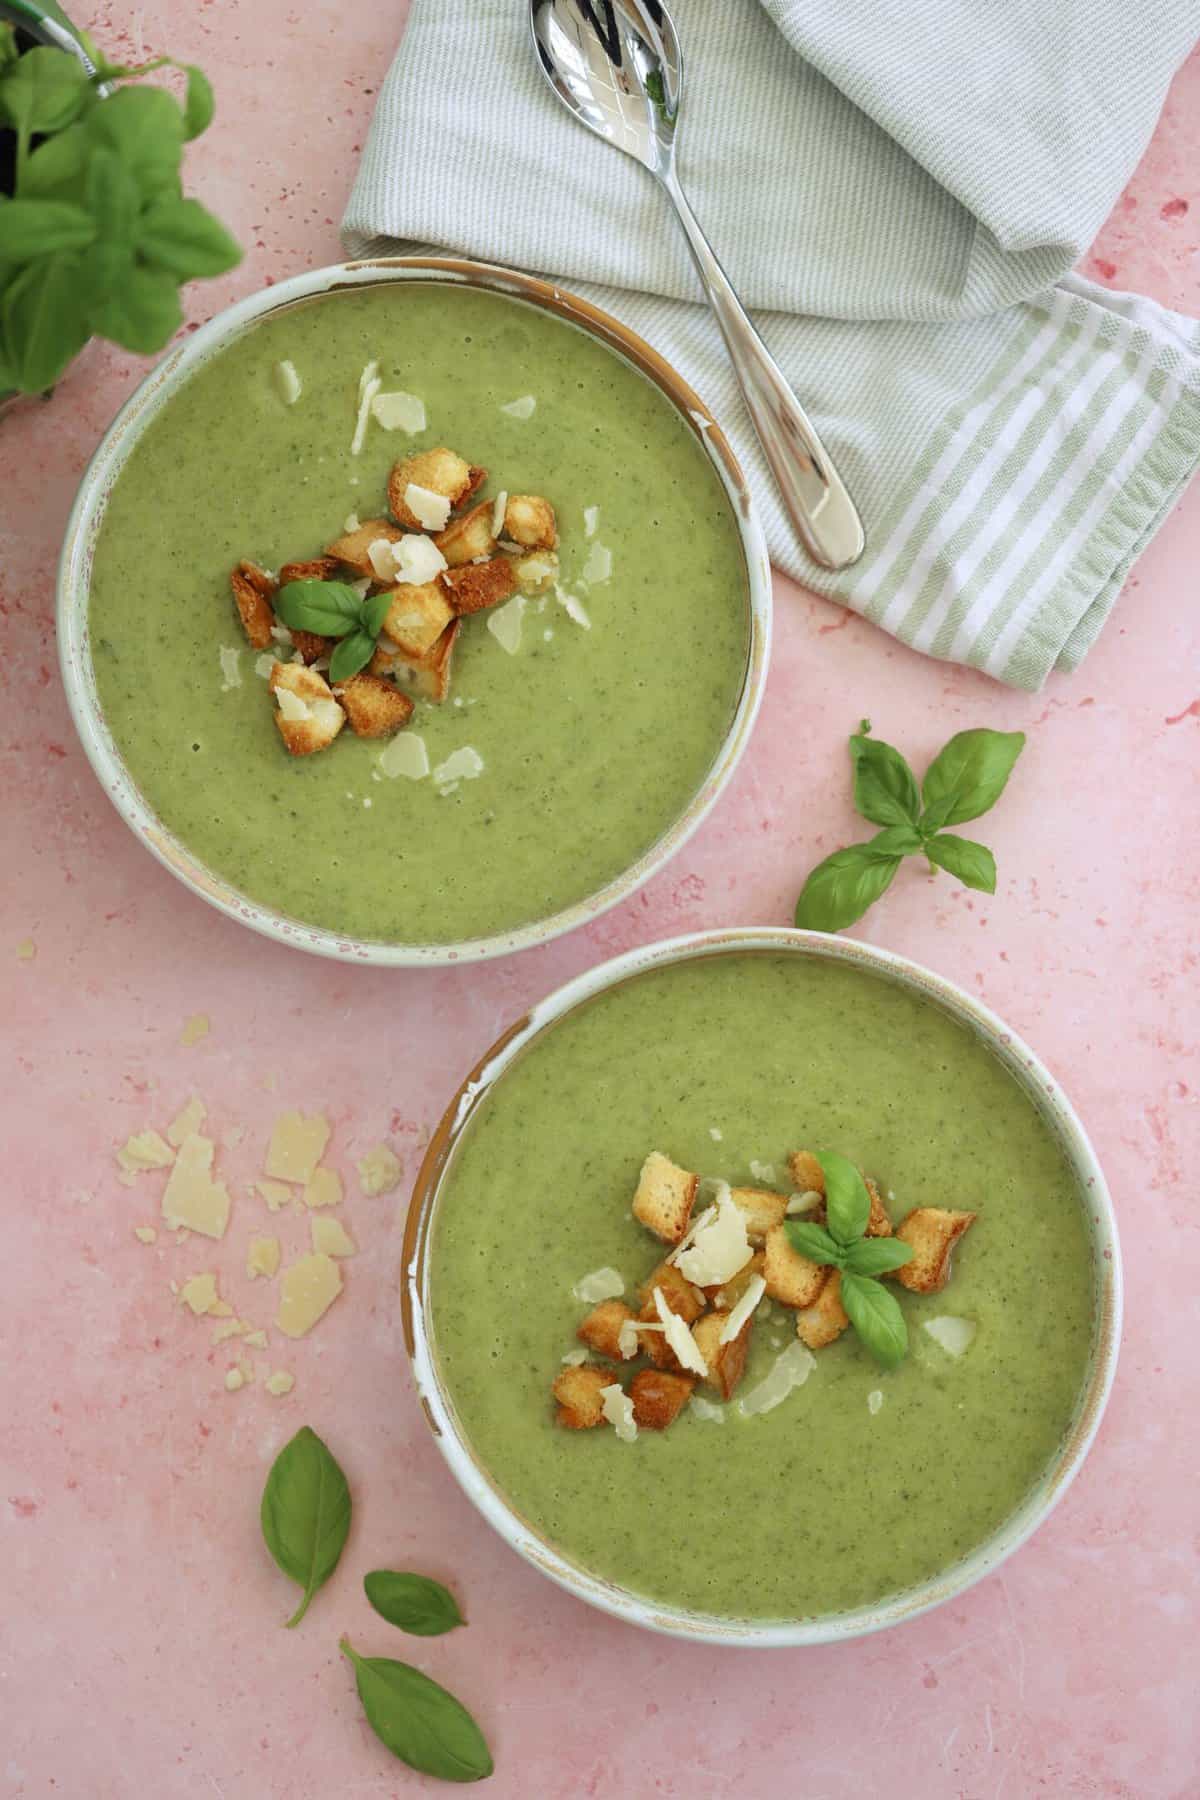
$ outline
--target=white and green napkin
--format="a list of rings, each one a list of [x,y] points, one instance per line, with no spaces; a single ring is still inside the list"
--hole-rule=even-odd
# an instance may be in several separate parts
[[[857,497],[869,544],[857,566],[832,576],[809,562],[784,516],[666,201],[646,172],[577,126],[545,86],[531,51],[526,0],[414,0],[406,36],[383,88],[342,230],[350,254],[429,244],[557,277],[620,316],[678,366],[722,420],[752,477],[775,564],[932,656],[969,664],[1025,689],[1078,664],[1105,621],[1129,569],[1200,460],[1200,327],[1140,296],[1109,292],[1071,272],[1140,157],[1198,20],[1187,0],[863,0],[672,0],[686,60],[679,165],[700,220]]]

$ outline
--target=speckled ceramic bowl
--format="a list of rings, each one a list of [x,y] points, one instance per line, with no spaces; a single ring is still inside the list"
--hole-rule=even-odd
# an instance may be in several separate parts
[[[170,351],[120,411],[88,467],[69,520],[59,568],[57,618],[60,661],[67,700],[84,749],[109,798],[138,838],[185,885],[226,915],[283,944],[346,961],[390,966],[443,964],[502,955],[541,943],[587,922],[633,893],[669,860],[699,825],[727,784],[746,745],[764,689],[769,653],[771,612],[770,571],[763,537],[743,475],[716,421],[682,378],[638,335],[588,302],[531,277],[492,266],[444,258],[373,259],[305,273],[240,301]],[[507,931],[458,943],[414,944],[355,938],[296,920],[246,897],[202,862],[160,821],[132,779],[106,723],[99,700],[89,641],[88,612],[90,573],[96,539],[113,484],[141,434],[196,368],[265,316],[298,301],[366,286],[415,280],[481,287],[546,309],[597,339],[658,386],[703,448],[728,496],[740,538],[747,576],[748,654],[733,718],[703,782],[668,830],[614,880],[570,907]]]
[[[422,1406],[441,1451],[466,1494],[511,1547],[575,1596],[632,1624],[704,1642],[762,1648],[821,1644],[866,1634],[900,1623],[957,1596],[998,1567],[1044,1521],[1080,1468],[1097,1431],[1114,1376],[1121,1329],[1122,1277],[1115,1219],[1105,1182],[1088,1138],[1063,1091],[1029,1048],[995,1015],[954,984],[913,963],[855,940],[791,930],[744,929],[690,935],[633,951],[575,978],[509,1028],[468,1074],[437,1127],[417,1179],[407,1222],[401,1297],[406,1341]],[[825,959],[880,976],[940,1008],[984,1043],[1027,1095],[1052,1131],[1077,1179],[1093,1250],[1095,1325],[1090,1363],[1072,1423],[1051,1465],[1003,1526],[977,1549],[937,1577],[869,1607],[796,1621],[768,1621],[704,1615],[647,1600],[571,1562],[515,1511],[475,1457],[441,1379],[428,1313],[429,1243],[444,1173],[466,1124],[499,1077],[536,1038],[596,995],[633,977],[675,962],[749,952]]]

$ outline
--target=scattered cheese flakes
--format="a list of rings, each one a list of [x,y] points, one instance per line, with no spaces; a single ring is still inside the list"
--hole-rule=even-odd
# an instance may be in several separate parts
[[[216,1273],[206,1272],[194,1276],[184,1283],[179,1292],[180,1301],[186,1304],[195,1316],[210,1315],[216,1317],[228,1317],[233,1309],[218,1296]]]
[[[223,1237],[227,1226],[231,1202],[225,1184],[211,1178],[214,1147],[212,1141],[193,1133],[182,1141],[162,1198],[162,1215],[169,1229],[184,1227],[216,1239]]]
[[[36,945],[33,939],[28,937],[18,942],[16,949],[17,959],[24,962],[32,961],[36,956]]]
[[[425,431],[427,423],[426,407],[422,399],[410,393],[400,390],[376,392],[371,402],[371,411],[377,423],[386,431],[400,429],[409,434],[415,434]]]
[[[717,1127],[710,1127],[709,1132],[710,1138],[715,1142],[719,1142],[723,1140],[723,1133],[721,1129]]]
[[[359,379],[356,422],[351,444],[351,454],[357,456],[361,451],[373,402],[382,385],[378,373],[378,361],[372,360],[364,366]]]
[[[423,779],[429,774],[430,764],[427,748],[423,737],[413,731],[404,731],[396,734],[377,758],[377,767],[383,775],[392,778],[403,776],[411,780]]]
[[[726,1410],[724,1406],[710,1401],[703,1396],[695,1393],[690,1397],[689,1406],[695,1417],[703,1421],[719,1423],[723,1424],[725,1420]]]
[[[279,1238],[272,1236],[251,1238],[248,1246],[246,1261],[246,1274],[251,1279],[256,1279],[259,1275],[272,1279],[277,1272],[281,1257],[281,1248]]]
[[[246,1331],[245,1342],[248,1347],[266,1349],[268,1341],[265,1330],[259,1328]]]
[[[502,414],[518,420],[524,421],[532,417],[537,405],[536,398],[532,395],[528,394],[501,405],[499,409]]]
[[[157,1240],[157,1231],[153,1226],[143,1225],[134,1228],[134,1233],[137,1239],[144,1244],[154,1244]]]
[[[970,1346],[978,1329],[976,1321],[956,1316],[941,1315],[923,1322],[923,1328],[948,1355],[955,1357],[961,1356]]]
[[[280,1298],[276,1326],[288,1336],[294,1338],[305,1335],[319,1320],[342,1291],[342,1279],[338,1263],[326,1255],[315,1253],[300,1258],[285,1269],[280,1281]]]
[[[654,1303],[665,1330],[666,1341],[683,1367],[701,1376],[707,1376],[708,1366],[688,1326],[667,1305],[660,1287],[656,1286],[653,1293]]]
[[[279,1181],[257,1180],[254,1185],[260,1197],[265,1200],[270,1211],[276,1212],[287,1206],[293,1197],[290,1189]]]
[[[871,1415],[877,1414],[884,1403],[884,1396],[882,1390],[876,1389],[868,1393],[867,1400],[868,1409]]]
[[[275,1122],[266,1158],[265,1173],[269,1177],[305,1185],[311,1178],[324,1153],[330,1134],[330,1126],[322,1114],[306,1116],[298,1111],[290,1111],[281,1115]]]
[[[519,651],[521,643],[523,619],[526,603],[525,595],[518,594],[502,605],[488,611],[487,626],[502,648],[511,655]]]
[[[333,1257],[349,1257],[357,1254],[357,1246],[338,1219],[327,1216],[316,1216],[310,1221],[312,1247],[314,1251]]]
[[[758,1161],[751,1159],[748,1165],[752,1176],[760,1182],[769,1187],[775,1185],[777,1172],[774,1164]]]
[[[182,1047],[192,1047],[210,1033],[210,1021],[209,1016],[200,1012],[189,1017],[185,1022],[181,1032],[179,1042]]]
[[[395,580],[397,569],[391,538],[381,536],[371,541],[367,548],[367,555],[376,579],[383,583],[389,583]]]
[[[632,1401],[619,1384],[613,1383],[600,1390],[603,1417],[613,1425],[618,1439],[626,1443],[635,1441],[638,1435]]]
[[[731,1312],[721,1332],[719,1342],[723,1344],[734,1340],[755,1310],[765,1292],[765,1279],[760,1275],[754,1275],[749,1281],[745,1290]]]
[[[573,1297],[577,1300],[593,1305],[607,1299],[621,1297],[625,1291],[625,1283],[619,1272],[609,1265],[589,1273],[576,1282],[572,1289]]]
[[[493,537],[499,538],[502,532],[505,520],[508,496],[507,491],[503,490],[497,494],[494,502],[491,519],[491,530]]]
[[[281,717],[288,722],[302,722],[308,720],[314,716],[312,707],[304,698],[285,687],[277,687],[274,695]],[[298,652],[293,660],[303,662],[303,656]]]
[[[234,1392],[239,1390],[246,1385],[246,1374],[241,1368],[235,1366],[227,1370],[224,1380],[224,1385],[227,1391]]]
[[[274,375],[276,387],[285,404],[292,405],[302,396],[302,383],[294,364],[289,358],[275,364]]]
[[[178,1150],[184,1139],[199,1132],[207,1117],[207,1109],[197,1096],[192,1096],[187,1103],[168,1125],[166,1134],[168,1142]]]
[[[358,1160],[356,1166],[362,1194],[373,1197],[394,1190],[402,1177],[402,1164],[387,1144],[380,1144],[367,1152]]]
[[[254,666],[255,674],[261,679],[269,681],[277,658],[270,652],[265,652],[256,658]]]
[[[639,1347],[638,1327],[633,1320],[627,1320],[621,1324],[618,1335],[618,1350],[622,1359],[629,1360],[637,1355]]]
[[[143,1172],[169,1166],[174,1160],[174,1151],[158,1132],[152,1129],[147,1129],[129,1137],[116,1153],[116,1159],[123,1176],[130,1179]]]
[[[484,760],[472,746],[464,745],[455,750],[440,764],[432,770],[432,779],[442,793],[453,791],[460,781],[477,778],[485,768]]]
[[[610,580],[612,571],[612,556],[610,548],[593,542],[580,575],[580,579],[589,586]]]
[[[326,1167],[317,1167],[305,1185],[302,1196],[303,1204],[311,1209],[340,1205],[343,1198],[343,1190],[340,1176],[336,1171]]]
[[[248,1330],[247,1322],[240,1319],[231,1317],[223,1320],[212,1331],[211,1340],[214,1345],[218,1345],[232,1337],[242,1335]]]
[[[291,1391],[294,1385],[294,1376],[285,1371],[280,1370],[274,1372],[265,1382],[266,1391],[276,1397],[285,1395]]]
[[[221,692],[228,692],[242,685],[240,665],[240,652],[236,647],[220,646],[218,650],[218,656],[222,678]]]
[[[404,503],[425,530],[440,531],[444,529],[448,521],[451,509],[449,497],[415,482],[408,482],[404,495]]]
[[[795,1341],[779,1355],[767,1376],[749,1393],[737,1403],[739,1412],[747,1417],[768,1412],[785,1400],[794,1388],[803,1385],[816,1365],[815,1357],[801,1342]]]
[[[562,1364],[566,1366],[579,1366],[587,1360],[588,1353],[586,1348],[578,1347],[567,1352],[561,1359]]]
[[[701,1287],[721,1284],[729,1280],[751,1259],[752,1248],[747,1237],[745,1215],[732,1199],[728,1185],[721,1183],[718,1188],[716,1207],[703,1218],[689,1245],[673,1255],[672,1260],[686,1279]]]
[[[430,538],[413,533],[403,535],[392,548],[396,572],[395,578],[399,584],[424,584],[432,581],[447,567],[446,560],[437,546]]]
[[[576,597],[568,593],[556,581],[554,590],[557,599],[572,620],[584,629],[591,630],[591,620],[582,602]]]
[[[805,1215],[817,1210],[822,1203],[822,1197],[816,1190],[809,1190],[802,1193],[795,1193],[789,1197],[785,1209],[786,1214],[790,1216]]]
[[[349,534],[357,531],[360,527],[360,520],[357,511],[352,510],[346,517],[343,523],[343,529],[344,533]]]
[[[583,511],[585,537],[589,539],[594,537],[599,526],[600,510],[599,506],[587,506]]]

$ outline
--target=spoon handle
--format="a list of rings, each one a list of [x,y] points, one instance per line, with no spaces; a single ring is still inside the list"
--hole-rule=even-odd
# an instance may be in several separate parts
[[[723,336],[749,412],[788,513],[814,562],[832,570],[855,563],[866,543],[858,512],[819,436],[744,309],[692,211],[672,167],[659,171],[662,183],[672,198],[704,289]]]

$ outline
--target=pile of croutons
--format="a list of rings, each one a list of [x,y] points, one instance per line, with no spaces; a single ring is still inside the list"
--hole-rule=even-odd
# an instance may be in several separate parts
[[[692,1220],[701,1178],[654,1151],[645,1159],[633,1201],[632,1215],[672,1249],[638,1288],[636,1313],[619,1297],[603,1299],[583,1320],[576,1335],[592,1354],[618,1366],[645,1357],[651,1366],[640,1369],[625,1388],[615,1370],[599,1362],[571,1360],[552,1384],[559,1425],[576,1430],[612,1423],[625,1438],[635,1435],[634,1427],[663,1430],[675,1421],[699,1382],[728,1402],[743,1376],[758,1306],[766,1298],[795,1313],[797,1337],[812,1351],[832,1343],[850,1323],[840,1301],[841,1272],[804,1257],[793,1248],[784,1224],[789,1215],[824,1224],[825,1175],[815,1154],[799,1150],[788,1159],[795,1193],[718,1185],[718,1199]],[[914,1293],[938,1292],[950,1278],[952,1249],[977,1215],[921,1206],[909,1213],[894,1234],[912,1247],[912,1259],[891,1274]],[[864,1176],[872,1205],[866,1236],[892,1236],[893,1228],[876,1184]]]
[[[541,496],[500,493],[493,499],[476,499],[488,472],[441,446],[400,459],[390,472],[387,493],[391,518],[347,519],[347,528],[318,557],[284,563],[276,576],[245,560],[231,572],[231,589],[246,638],[253,650],[292,656],[274,663],[268,685],[277,702],[276,724],[288,752],[301,757],[327,748],[347,722],[356,736],[385,737],[403,728],[413,715],[413,696],[437,704],[448,696],[453,652],[463,620],[520,594],[535,595],[554,587],[558,577],[557,530],[554,508]],[[277,620],[272,603],[280,587],[297,580],[358,582],[362,592],[394,596],[367,669],[332,688],[325,678],[335,641],[307,631],[291,632]]]

